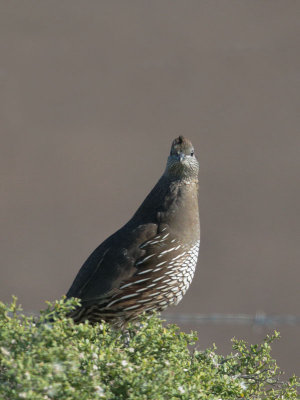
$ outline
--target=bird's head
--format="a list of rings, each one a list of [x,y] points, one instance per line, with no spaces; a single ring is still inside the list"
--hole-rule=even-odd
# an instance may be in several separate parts
[[[190,180],[197,179],[198,174],[199,170],[199,164],[197,159],[194,153],[194,148],[191,142],[186,138],[180,136],[173,140],[169,157],[168,157],[166,169],[164,174],[174,179],[183,179]]]

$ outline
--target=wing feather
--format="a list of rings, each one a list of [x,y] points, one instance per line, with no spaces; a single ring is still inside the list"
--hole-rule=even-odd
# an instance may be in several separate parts
[[[125,226],[107,239],[95,249],[83,265],[77,275],[71,287],[67,293],[67,297],[76,297],[81,299],[84,306],[98,302],[115,292],[117,293],[122,282],[131,278],[137,270],[135,265],[136,261],[147,252],[139,246],[157,235],[158,224],[148,223],[148,224],[140,225],[134,228]]]

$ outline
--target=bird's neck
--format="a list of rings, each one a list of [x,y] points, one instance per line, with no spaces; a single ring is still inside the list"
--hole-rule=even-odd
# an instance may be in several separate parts
[[[199,211],[198,210],[198,179],[181,179],[183,180],[170,182],[169,189],[164,200],[162,209],[160,215],[161,221],[167,223],[170,227],[170,229],[175,231],[178,236],[183,236],[200,237]]]
[[[147,222],[166,224],[173,230],[177,232],[181,232],[185,235],[188,232],[195,236],[200,235],[199,227],[198,208],[198,179],[183,179],[177,180],[171,179],[163,175],[144,201],[133,217],[132,222],[149,220]]]

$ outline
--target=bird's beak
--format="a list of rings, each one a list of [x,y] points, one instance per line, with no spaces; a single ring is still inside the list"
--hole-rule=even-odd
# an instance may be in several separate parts
[[[182,162],[185,158],[185,154],[183,153],[179,153],[178,156],[180,162]]]

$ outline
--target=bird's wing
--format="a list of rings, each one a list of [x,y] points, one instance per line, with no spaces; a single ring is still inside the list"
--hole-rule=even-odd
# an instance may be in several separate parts
[[[156,237],[158,232],[158,225],[154,223],[150,223],[137,226],[134,228],[130,227],[126,228],[126,225],[99,245],[85,262],[78,273],[71,287],[67,293],[67,298],[76,297],[82,299],[82,304],[87,305],[95,303],[112,296],[114,292],[118,293],[118,290],[122,282],[129,280],[136,272],[137,268],[135,264],[138,259],[146,255],[147,251],[142,248],[142,244]]]

